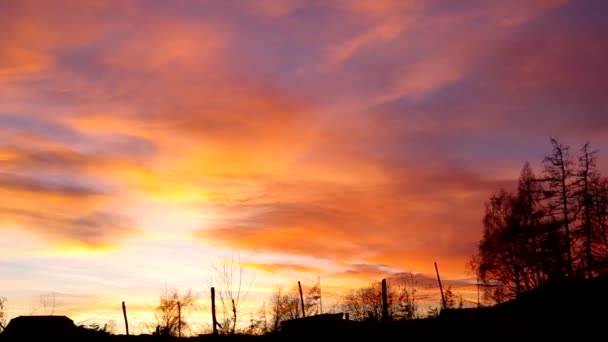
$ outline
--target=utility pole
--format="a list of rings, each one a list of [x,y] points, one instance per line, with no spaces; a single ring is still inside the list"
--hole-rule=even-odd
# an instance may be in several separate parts
[[[304,318],[305,316],[305,310],[303,296],[302,289],[300,281],[298,281],[299,292],[301,301],[302,309],[302,314]]]
[[[215,288],[213,287],[211,287],[211,301],[212,319],[213,331],[213,335],[218,335],[217,326],[216,314],[215,301]]]
[[[437,263],[435,261],[434,264],[436,272],[438,282],[442,300],[443,308],[446,309],[446,301],[444,295],[441,281],[438,269]]]
[[[122,307],[125,324],[126,334],[128,337],[129,333],[129,329],[127,315],[126,310],[126,306],[124,300],[122,303]]]
[[[237,314],[237,310],[235,304],[235,300],[231,298],[232,308],[234,320],[232,328],[232,334],[236,333],[235,332],[236,324]]]
[[[389,320],[388,299],[388,295],[386,279],[382,279],[381,285],[382,285],[382,314],[382,321],[384,322],[388,322]]]

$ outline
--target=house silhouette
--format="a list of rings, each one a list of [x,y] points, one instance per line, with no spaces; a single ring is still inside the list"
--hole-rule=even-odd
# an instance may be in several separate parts
[[[11,320],[2,333],[2,339],[9,338],[17,338],[21,339],[31,337],[73,337],[79,334],[80,331],[71,319],[65,316],[19,316]]]

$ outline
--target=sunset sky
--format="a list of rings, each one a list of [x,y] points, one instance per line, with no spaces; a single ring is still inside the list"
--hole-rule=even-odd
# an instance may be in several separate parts
[[[133,314],[149,312],[165,285],[206,295],[208,275],[226,253],[238,253],[255,276],[251,291],[260,297],[280,285],[310,284],[318,278],[336,292],[399,272],[414,272],[431,278],[436,260],[445,279],[467,279],[465,266],[481,236],[484,201],[500,187],[512,188],[526,159],[539,172],[543,156],[550,151],[549,136],[557,136],[576,152],[586,140],[600,150],[600,168],[608,172],[608,2],[600,0],[478,1],[347,0],[169,1],[56,1],[1,0],[0,11],[0,296],[6,296],[12,315],[43,311],[40,297],[55,293],[57,311],[78,319],[121,319],[120,302],[133,303]]]

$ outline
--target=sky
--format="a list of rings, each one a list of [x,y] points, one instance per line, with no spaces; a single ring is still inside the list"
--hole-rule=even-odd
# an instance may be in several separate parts
[[[126,300],[133,313],[149,314],[164,286],[205,293],[210,276],[227,254],[238,255],[254,277],[251,292],[261,297],[279,286],[291,286],[299,280],[308,285],[320,278],[330,294],[399,272],[412,272],[425,279],[434,277],[434,261],[447,282],[469,278],[465,267],[481,236],[484,201],[501,187],[512,188],[526,159],[538,173],[552,135],[571,146],[574,154],[586,140],[600,150],[600,169],[608,172],[608,22],[608,3],[602,0],[460,1],[365,0],[149,1],[58,1],[0,0],[0,296],[6,296],[12,315],[45,312],[52,297],[57,311],[79,319],[121,319],[120,302]]]

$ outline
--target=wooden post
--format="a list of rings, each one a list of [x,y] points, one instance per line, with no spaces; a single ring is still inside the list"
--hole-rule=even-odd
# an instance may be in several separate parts
[[[233,299],[231,299],[233,315],[233,324],[231,333],[234,334],[235,332],[237,317],[237,310],[235,304],[235,300]]]
[[[387,286],[386,279],[382,279],[382,284],[381,282],[382,288],[382,321],[384,322],[388,322],[389,320],[388,299]]]
[[[127,315],[126,310],[126,306],[124,300],[122,303],[122,307],[125,324],[126,334],[128,337],[129,333],[129,329]]]
[[[217,326],[216,314],[215,303],[215,288],[213,287],[211,287],[211,301],[212,319],[213,331],[213,335],[218,335]]]
[[[182,323],[181,316],[181,304],[178,300],[177,304],[178,310],[178,337],[181,338],[181,327]]]
[[[298,281],[299,292],[301,301],[302,309],[302,317],[305,317],[305,310],[303,296],[302,289],[300,281]]]
[[[434,264],[436,271],[437,278],[441,295],[443,307],[444,309],[448,308],[446,306],[446,302],[443,291],[439,273],[437,264],[435,261]]]

